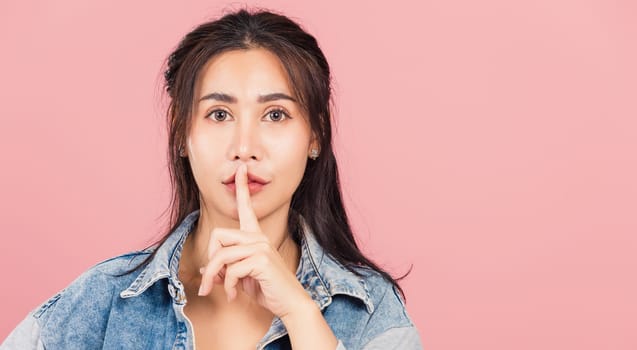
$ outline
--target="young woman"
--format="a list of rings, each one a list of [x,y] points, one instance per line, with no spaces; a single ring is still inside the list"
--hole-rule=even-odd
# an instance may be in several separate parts
[[[2,349],[305,349],[418,349],[422,347],[416,330],[405,309],[402,290],[394,279],[362,254],[356,244],[343,206],[332,143],[330,115],[331,91],[329,66],[314,37],[288,18],[272,12],[240,10],[198,27],[186,35],[169,58],[164,83],[171,100],[168,112],[170,174],[174,190],[170,230],[152,247],[105,260],[86,271],[68,286],[28,314],[3,343]]]

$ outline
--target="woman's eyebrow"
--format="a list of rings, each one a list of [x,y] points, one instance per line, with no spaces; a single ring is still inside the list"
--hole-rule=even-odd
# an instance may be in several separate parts
[[[200,98],[199,102],[206,100],[217,100],[222,102],[231,103],[237,103],[237,98],[233,96],[223,93],[218,92],[214,92],[204,96]],[[262,103],[278,100],[285,99],[295,102],[298,100],[284,93],[271,93],[264,95],[259,95],[257,101],[257,102]]]

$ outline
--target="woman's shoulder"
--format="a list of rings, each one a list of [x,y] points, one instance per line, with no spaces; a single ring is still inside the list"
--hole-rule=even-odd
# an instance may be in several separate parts
[[[406,308],[405,300],[397,286],[390,280],[378,271],[369,267],[357,266],[353,268],[358,275],[359,282],[365,291],[361,299],[361,293],[357,292],[356,298],[352,298],[353,294],[339,298],[335,296],[333,302],[326,310],[326,317],[330,319],[330,323],[348,348],[361,348],[368,346],[375,348],[394,348],[417,349],[421,348],[418,332]],[[362,303],[354,302],[358,298]]]
[[[392,318],[399,323],[411,324],[411,320],[405,311],[405,301],[398,287],[390,277],[369,266],[360,264],[350,264],[346,266],[329,255],[327,259],[322,259],[317,270],[329,294],[335,297],[340,295],[351,301],[356,300],[361,302],[350,303],[352,310],[365,311],[371,318],[379,311]]]
[[[132,251],[102,260],[85,270],[63,288],[32,309],[28,314],[15,328],[0,348],[41,348],[44,339],[48,345],[61,343],[57,340],[69,341],[75,339],[82,346],[91,346],[93,339],[97,345],[101,340],[99,336],[105,324],[104,320],[110,316],[112,306],[119,296],[120,291],[126,288],[139,274],[141,269],[128,274],[122,274],[131,269],[152,253],[152,249]]]
[[[141,269],[125,274],[127,271],[131,270],[151,253],[151,249],[132,251],[102,260],[87,269],[54,295],[34,309],[32,313],[35,318],[39,320],[40,325],[43,326],[49,321],[49,317],[55,312],[61,319],[68,318],[68,314],[78,314],[76,310],[82,310],[82,313],[93,313],[88,316],[97,316],[101,312],[105,313],[110,305],[113,298],[118,296],[120,291],[126,288],[140,273]],[[82,309],[83,305],[89,307]]]
[[[411,320],[406,311],[405,299],[396,284],[378,271],[370,267],[364,266],[357,266],[353,268],[360,276],[360,282],[364,287],[367,295],[373,307],[370,314],[380,311],[384,313],[391,310],[392,315],[406,324],[411,325]]]

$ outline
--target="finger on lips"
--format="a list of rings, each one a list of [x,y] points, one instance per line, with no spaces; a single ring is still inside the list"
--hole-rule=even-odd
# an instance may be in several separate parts
[[[246,246],[241,246],[251,241],[256,242],[262,241],[262,236],[258,239],[254,236],[249,239],[246,235],[247,232],[252,233],[261,233],[257,217],[252,207],[249,189],[247,171],[247,165],[242,162],[237,169],[235,177],[236,198],[240,227],[239,231],[234,229],[216,228],[211,233],[211,237],[208,248],[208,255],[209,263],[200,269],[202,276],[202,280],[199,291],[199,295],[204,295],[208,294],[214,283],[219,283],[222,279],[226,280],[227,274],[227,267],[225,268],[226,273],[222,278],[221,271],[228,264],[237,265],[237,261],[249,257],[248,253],[254,253],[254,249],[247,249]],[[219,254],[221,248],[225,248],[222,254]],[[235,297],[228,295],[230,301]]]
[[[240,230],[250,232],[260,232],[258,221],[251,204],[251,200],[249,190],[247,172],[247,165],[242,163],[237,170],[237,174],[235,178],[236,188],[236,196],[239,220],[240,224]]]

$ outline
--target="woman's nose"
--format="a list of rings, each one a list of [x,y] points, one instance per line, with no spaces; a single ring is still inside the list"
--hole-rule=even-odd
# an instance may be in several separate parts
[[[260,160],[262,152],[261,147],[261,137],[258,124],[248,119],[245,118],[235,123],[235,127],[232,146],[231,149],[231,159],[234,160],[239,159],[245,161],[247,161],[251,159]]]

